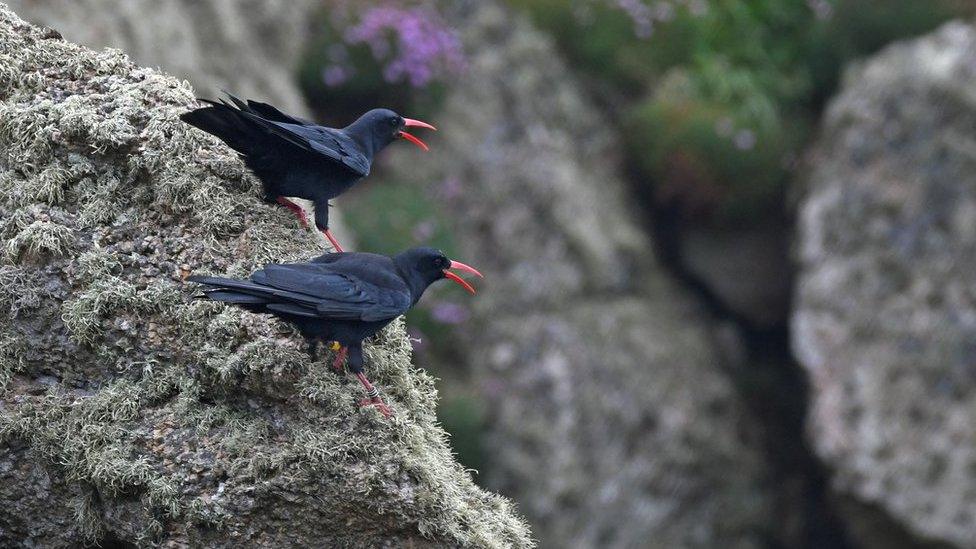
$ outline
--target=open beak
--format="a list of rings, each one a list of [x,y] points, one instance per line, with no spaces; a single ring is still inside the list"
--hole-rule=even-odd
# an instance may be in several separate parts
[[[425,151],[429,151],[428,145],[415,136],[404,131],[400,130],[396,136],[408,140]],[[436,127],[416,119],[404,118],[404,127],[417,127],[429,129],[436,131]]]
[[[475,294],[476,292],[472,286],[455,273],[445,268],[444,273],[445,277],[460,285],[471,294]],[[483,278],[483,275],[479,271],[468,265],[457,261],[451,261],[449,269],[455,269],[473,274],[479,277]]]

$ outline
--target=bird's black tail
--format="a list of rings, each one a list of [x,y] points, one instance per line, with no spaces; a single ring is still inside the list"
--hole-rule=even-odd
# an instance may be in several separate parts
[[[206,286],[203,294],[197,297],[238,305],[252,311],[259,312],[263,310],[265,306],[271,302],[269,289],[248,281],[237,280],[217,277],[197,276],[187,277],[187,281],[196,283]]]
[[[302,306],[300,302],[307,301],[308,297],[296,293],[261,285],[247,280],[239,280],[216,277],[198,276],[191,276],[186,280],[206,286],[199,298],[234,304],[253,312],[269,312],[301,317],[317,318],[314,307]]]
[[[236,151],[246,155],[250,153],[254,142],[255,133],[260,131],[249,121],[244,112],[227,103],[202,100],[210,105],[182,114],[180,118],[187,123],[219,138]]]

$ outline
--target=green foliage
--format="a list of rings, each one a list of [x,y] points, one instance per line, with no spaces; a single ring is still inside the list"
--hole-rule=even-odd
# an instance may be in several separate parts
[[[376,253],[393,254],[413,246],[424,245],[439,248],[451,257],[455,251],[455,244],[447,226],[447,220],[423,189],[413,184],[384,180],[382,184],[365,184],[342,197],[342,206],[346,216],[346,222],[354,231],[362,247]],[[390,208],[389,204],[395,204],[397,208]]]
[[[837,86],[843,64],[852,59],[869,54],[896,40],[924,33],[953,17],[973,15],[973,3],[967,0],[938,0],[923,2],[912,0],[841,0],[834,3],[833,15],[809,30],[802,61],[812,80],[814,105],[822,103]]]
[[[842,66],[851,59],[874,51],[890,41],[928,31],[951,16],[965,12],[963,3],[944,0],[930,2],[871,0],[735,0],[643,2],[657,7],[641,31],[640,19],[610,0],[509,0],[554,34],[561,48],[596,84],[596,89],[615,89],[616,104],[611,105],[620,115],[632,164],[638,168],[641,180],[655,186],[657,200],[680,198],[682,204],[713,211],[721,221],[754,220],[776,202],[824,101],[836,87]]]
[[[347,124],[349,113],[359,113],[380,106],[417,118],[427,118],[441,106],[447,92],[446,75],[425,82],[421,85],[413,85],[406,81],[392,81],[383,73],[395,51],[387,52],[386,58],[377,58],[368,41],[351,43],[345,33],[360,21],[363,14],[375,9],[407,9],[412,5],[421,3],[369,1],[359,3],[327,2],[325,8],[317,16],[314,23],[320,30],[306,48],[298,72],[299,84],[314,110],[326,119],[338,124]],[[344,68],[344,76],[334,83],[324,76],[330,68]],[[385,35],[385,44],[396,51],[394,32],[389,29],[379,35]],[[341,63],[334,59],[336,52],[341,52]]]
[[[438,408],[438,415],[445,430],[451,434],[451,446],[457,454],[458,460],[466,467],[482,473],[488,465],[488,458],[484,447],[483,434],[486,429],[487,418],[486,404],[475,395],[460,395],[442,398]],[[461,388],[455,387],[451,394],[456,394]]]

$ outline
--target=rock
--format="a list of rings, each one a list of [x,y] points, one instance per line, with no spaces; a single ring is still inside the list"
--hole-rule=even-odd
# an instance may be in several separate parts
[[[98,0],[8,0],[8,5],[23,18],[31,22],[49,27],[71,41],[95,48],[111,47],[123,50],[138,64],[162,68],[171,74],[189,80],[202,96],[214,97],[226,89],[244,97],[263,97],[285,110],[304,115],[309,111],[294,78],[299,60],[312,33],[312,14],[321,4],[313,0],[132,0],[108,3]]]
[[[490,468],[485,471],[487,483],[516,499],[546,547],[759,547],[770,526],[768,499],[754,425],[722,370],[725,358],[718,352],[706,314],[666,276],[652,258],[652,247],[630,213],[611,134],[594,105],[587,102],[548,38],[494,2],[466,2],[453,19],[468,47],[470,69],[450,92],[444,111],[439,114],[430,157],[418,164],[412,151],[395,153],[392,172],[400,179],[413,172],[419,184],[462,189],[461,193],[441,193],[443,210],[452,214],[464,256],[486,273],[472,322],[462,332],[464,353],[488,403]]]
[[[788,229],[776,222],[766,226],[751,228],[720,228],[687,227],[681,237],[681,260],[686,271],[707,290],[724,310],[753,327],[761,329],[772,329],[785,325],[788,319],[792,272],[788,261],[790,236]]]
[[[179,122],[178,115],[193,104],[194,92],[185,82],[133,64],[119,50],[93,52],[26,23],[0,4],[0,242],[0,533],[0,546],[75,547],[89,544],[214,547],[532,546],[527,529],[505,499],[481,490],[454,459],[433,411],[436,398],[432,377],[410,366],[410,344],[399,321],[367,346],[368,369],[397,414],[391,421],[357,405],[358,385],[308,361],[298,337],[287,327],[268,318],[197,300],[182,279],[192,272],[242,276],[263,262],[309,258],[321,250],[308,233],[297,230],[288,211],[260,203],[256,182],[226,145]]]
[[[97,49],[110,47],[122,50],[138,64],[161,68],[169,73],[189,80],[200,97],[217,97],[227,90],[241,97],[262,100],[273,104],[287,112],[308,118],[310,111],[297,84],[297,65],[314,33],[315,11],[322,8],[321,2],[314,0],[128,0],[121,2],[105,2],[101,0],[6,0],[11,8],[26,20],[51,28],[48,32],[63,35],[65,39]],[[330,216],[330,228],[347,247],[354,248],[355,241],[343,224],[341,211],[334,210]],[[308,211],[313,211],[310,202],[300,201]]]
[[[817,452],[833,472],[832,489],[861,505],[874,506],[917,537],[965,547],[976,547],[976,334],[976,66],[976,30],[970,25],[952,22],[929,36],[892,46],[846,73],[842,91],[828,107],[819,143],[810,158],[811,171],[800,209],[797,249],[800,272],[792,321],[794,352],[811,377],[812,406],[808,431]]]

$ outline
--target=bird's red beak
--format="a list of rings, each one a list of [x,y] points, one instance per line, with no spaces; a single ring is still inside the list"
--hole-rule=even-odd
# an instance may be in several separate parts
[[[429,151],[429,146],[420,139],[413,135],[402,130],[396,135],[399,137],[407,140],[413,143],[425,151]],[[405,127],[419,127],[429,129],[436,131],[436,127],[416,119],[403,118]]]
[[[471,294],[475,294],[476,291],[469,283],[465,281],[457,274],[445,269],[444,272],[445,277],[460,285]],[[455,269],[473,274],[483,278],[483,276],[479,271],[472,267],[463,263],[456,261],[451,261],[449,269]]]

